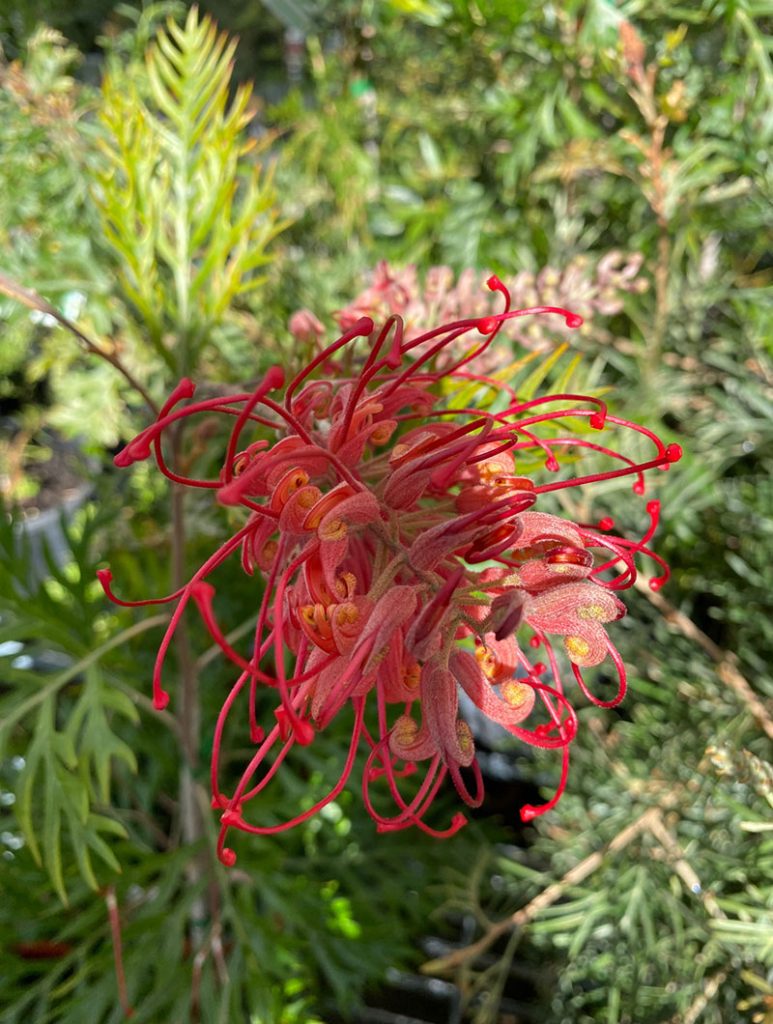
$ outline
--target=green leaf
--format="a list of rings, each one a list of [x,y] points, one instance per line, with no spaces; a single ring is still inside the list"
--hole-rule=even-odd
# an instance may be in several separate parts
[[[121,259],[120,281],[125,295],[151,327],[151,341],[168,366],[190,373],[205,341],[212,345],[212,328],[223,320],[237,297],[255,289],[260,283],[253,270],[271,260],[266,248],[286,225],[278,219],[271,174],[260,168],[244,130],[250,121],[250,90],[242,85],[231,96],[231,71],[236,44],[193,8],[181,27],[170,20],[147,51],[144,65],[114,70],[105,78],[100,116],[106,132],[103,149],[111,170],[100,175],[100,191],[94,196],[101,213],[106,237]],[[180,351],[173,352],[162,340],[168,331],[179,340]]]

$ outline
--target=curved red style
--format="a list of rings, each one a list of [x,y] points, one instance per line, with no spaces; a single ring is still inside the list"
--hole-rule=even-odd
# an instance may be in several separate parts
[[[170,700],[161,683],[165,656],[186,606],[196,607],[211,637],[239,672],[216,721],[211,771],[213,807],[221,813],[219,856],[228,865],[236,860],[226,841],[230,828],[260,834],[279,832],[305,820],[338,795],[355,768],[359,746],[369,748],[362,780],[364,801],[380,832],[415,826],[438,837],[453,834],[466,822],[461,812],[444,828],[428,823],[431,804],[447,776],[465,804],[476,808],[484,798],[472,733],[458,710],[460,688],[482,713],[527,744],[561,751],[562,771],[557,793],[545,806],[521,809],[525,821],[554,806],[564,788],[577,718],[565,691],[566,668],[589,701],[606,708],[621,702],[625,692],[625,669],[608,631],[626,611],[617,594],[636,581],[636,555],[652,558],[659,569],[650,586],[661,586],[669,570],[648,546],[658,522],[659,502],[648,501],[649,527],[638,541],[616,536],[608,515],[594,525],[575,523],[558,515],[548,494],[630,475],[635,496],[645,492],[645,474],[678,461],[682,451],[643,427],[608,413],[605,403],[595,397],[559,393],[521,402],[511,389],[473,369],[506,321],[529,315],[558,315],[575,328],[582,320],[565,309],[543,307],[457,321],[405,341],[401,319],[393,315],[379,331],[363,316],[288,382],[276,367],[252,391],[195,402],[193,382],[182,380],[152,424],[135,437],[115,459],[120,467],[154,456],[161,472],[179,484],[212,490],[220,503],[244,509],[244,522],[175,595],[127,603],[113,596],[109,569],[99,572],[107,596],[121,604],[176,603],[155,663],[152,698],[160,711]],[[296,744],[308,744],[349,704],[354,711],[351,742],[339,780],[320,802],[278,826],[252,823],[251,807]],[[182,477],[163,460],[163,434],[183,419],[214,413],[228,417],[231,428],[217,479]],[[239,553],[242,571],[265,580],[251,651],[243,654],[231,647],[217,618],[215,592],[206,579],[218,565]],[[228,717],[247,713],[255,752],[235,786],[226,792],[219,767]],[[475,383],[499,393],[490,410],[456,405],[454,391],[470,392]],[[276,697],[275,721],[264,729],[255,718],[256,688],[268,688]],[[612,665],[617,685],[595,694],[584,673],[603,663]],[[364,348],[358,372],[340,369],[339,353],[354,347],[347,368]],[[422,766],[424,775],[405,796],[399,781]],[[489,287],[510,300],[500,280],[491,277]],[[369,705],[378,731],[365,724]],[[287,650],[293,654],[293,669],[285,672]],[[622,450],[630,437],[635,455]]]

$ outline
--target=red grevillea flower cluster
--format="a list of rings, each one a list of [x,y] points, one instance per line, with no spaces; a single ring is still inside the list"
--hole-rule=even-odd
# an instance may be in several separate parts
[[[368,316],[378,323],[395,313],[403,318],[406,339],[412,339],[437,324],[465,318],[483,318],[496,311],[494,304],[498,297],[487,293],[481,273],[468,267],[456,276],[449,266],[430,266],[422,276],[415,265],[396,267],[382,260],[370,273],[367,287],[334,316],[341,331],[348,330],[361,316]],[[523,307],[541,305],[562,306],[566,303],[585,320],[579,333],[592,336],[597,344],[610,342],[612,338],[603,321],[623,309],[626,293],[640,293],[647,289],[647,280],[640,276],[643,259],[642,253],[627,254],[613,249],[594,264],[586,255],[576,256],[562,267],[546,266],[537,273],[524,270],[504,282],[515,305]],[[555,318],[515,318],[503,325],[500,336],[528,349],[548,350],[555,346],[556,340],[564,341],[573,330]],[[321,341],[325,336],[325,326],[308,310],[298,310],[289,319],[289,331],[300,341]],[[506,365],[511,356],[511,346],[500,345],[487,349],[484,370]],[[454,350],[444,352],[444,361],[452,360],[456,354]]]
[[[555,805],[564,787],[577,718],[566,692],[567,675],[590,701],[605,708],[619,704],[625,692],[625,668],[606,627],[626,613],[617,593],[634,584],[636,556],[646,555],[661,567],[651,586],[666,580],[666,565],[647,546],[658,522],[658,501],[646,504],[650,525],[640,540],[617,537],[608,517],[593,524],[572,522],[539,507],[548,494],[630,475],[636,495],[645,494],[645,472],[677,462],[682,452],[643,427],[609,414],[603,400],[576,394],[559,394],[523,401],[506,385],[475,372],[475,361],[490,347],[503,323],[525,315],[557,314],[575,328],[581,318],[559,307],[510,310],[508,292],[496,277],[488,285],[505,297],[504,313],[461,320],[405,340],[401,318],[392,315],[378,331],[369,317],[361,318],[290,381],[274,366],[253,391],[193,402],[194,386],[187,378],[177,386],[155,420],[117,455],[119,467],[154,457],[161,472],[178,485],[211,489],[222,506],[243,508],[244,522],[174,595],[134,604],[174,603],[175,607],[158,652],[153,682],[154,705],[161,711],[170,699],[161,682],[167,650],[186,607],[195,605],[211,637],[240,673],[224,697],[215,728],[211,772],[212,802],[220,814],[219,856],[226,865],[236,861],[225,840],[231,828],[258,835],[279,832],[307,819],[340,794],[363,747],[362,794],[380,832],[415,826],[438,837],[454,834],[467,820],[458,812],[444,829],[428,824],[427,816],[444,779],[449,776],[465,804],[477,808],[484,796],[471,730],[459,713],[460,690],[492,721],[527,744],[559,751],[563,767],[557,793],[545,806],[521,808],[525,822]],[[315,806],[280,824],[254,824],[253,805],[295,745],[309,745],[349,705],[353,723],[349,749],[338,781]],[[163,437],[184,420],[214,413],[228,418],[231,428],[217,479],[186,478],[164,460]],[[231,557],[240,557],[242,571],[265,580],[249,651],[232,648],[216,615],[211,572]],[[226,789],[220,762],[226,723],[235,714],[248,720],[254,752],[236,785]],[[617,682],[600,697],[592,691],[585,672],[607,661]],[[275,696],[274,717],[264,730],[255,718],[258,688]],[[465,336],[468,350],[453,363],[437,358]],[[619,450],[627,437],[649,451],[641,462]],[[454,392],[478,395],[483,409],[453,399]],[[109,569],[99,574],[108,596],[114,598]],[[580,454],[593,460],[585,474],[577,474]]]

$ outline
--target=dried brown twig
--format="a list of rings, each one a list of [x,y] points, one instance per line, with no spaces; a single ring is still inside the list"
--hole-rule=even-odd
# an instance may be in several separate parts
[[[140,395],[154,416],[158,415],[158,407],[144,387],[116,355],[106,350],[94,342],[79,328],[50,303],[33,290],[20,285],[0,271],[0,292],[26,306],[34,311],[51,317],[77,338],[89,353],[102,359],[114,367],[134,390]]]
[[[637,589],[644,593],[668,623],[704,650],[716,664],[718,676],[738,697],[745,705],[767,736],[773,739],[773,718],[765,703],[755,692],[738,668],[735,655],[722,649],[691,620],[688,616],[673,605],[660,593],[652,591],[644,580],[639,579],[636,583]]]
[[[725,918],[724,914],[711,894],[704,891],[697,874],[688,861],[686,853],[664,821],[661,807],[655,806],[649,808],[631,823],[617,833],[604,849],[592,853],[564,874],[560,880],[549,885],[524,906],[503,920],[492,924],[476,942],[422,965],[421,972],[429,974],[446,974],[476,959],[493,945],[502,935],[525,927],[542,911],[555,903],[573,886],[578,885],[600,868],[606,858],[623,850],[637,838],[648,831],[658,844],[650,853],[656,859],[666,861],[689,891],[700,898],[708,914],[714,918]]]
[[[468,946],[424,964],[421,969],[424,973],[431,974],[446,973],[476,958],[485,951],[502,935],[513,929],[522,928],[533,920],[539,912],[552,905],[572,886],[582,882],[599,868],[607,855],[621,851],[650,826],[660,814],[659,808],[649,808],[640,817],[620,831],[604,849],[591,854],[572,868],[558,881],[548,886],[523,907],[501,921],[491,925],[480,939]]]

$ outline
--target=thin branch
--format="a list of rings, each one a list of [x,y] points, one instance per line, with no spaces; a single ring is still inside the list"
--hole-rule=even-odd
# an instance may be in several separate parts
[[[718,677],[740,698],[766,734],[773,740],[773,719],[765,704],[738,669],[735,655],[722,649],[687,616],[668,601],[662,594],[652,591],[644,580],[637,579],[636,586],[653,604],[661,613],[667,622],[675,627],[686,637],[700,646],[716,664]]]
[[[729,972],[722,970],[705,981],[703,990],[683,1015],[679,1013],[670,1019],[669,1024],[696,1024],[703,1012],[716,995],[721,986],[727,978]]]
[[[489,926],[483,936],[474,943],[422,965],[421,972],[429,974],[447,973],[474,960],[492,946],[502,934],[512,931],[514,937],[541,912],[561,898],[569,888],[582,882],[599,868],[607,855],[621,851],[645,831],[649,832],[660,846],[649,854],[657,859],[666,859],[675,873],[690,892],[700,897],[707,913],[716,920],[727,918],[712,895],[704,890],[681,845],[664,823],[661,807],[650,807],[642,815],[619,832],[603,850],[594,852],[572,868],[558,881],[548,886],[523,907],[505,919]],[[702,994],[692,1005],[685,1017],[674,1018],[669,1024],[694,1024],[716,993],[727,975],[720,973],[707,981]]]
[[[198,671],[193,653],[189,627],[184,617],[177,626],[175,637],[180,683],[180,737],[183,757],[180,769],[180,824],[182,841],[188,846],[196,846],[204,837],[203,819],[196,797],[197,784],[195,776],[198,765],[201,736]],[[178,591],[188,579],[186,564],[186,538],[187,532],[186,493],[181,485],[173,483],[171,498],[171,589]],[[204,938],[203,924],[207,916],[207,906],[201,894],[194,896],[190,910],[190,938],[195,957],[202,949]],[[207,873],[203,852],[197,852],[187,864],[187,880],[192,889],[197,890]],[[177,426],[172,443],[173,465],[179,466],[181,453],[181,426]]]
[[[105,901],[108,914],[114,958],[115,971],[119,1002],[125,1019],[129,1019],[134,1015],[134,1011],[129,1003],[123,961],[120,918],[114,885],[109,885],[105,892]]]
[[[603,850],[594,852],[574,866],[558,881],[548,886],[523,907],[498,923],[492,925],[484,935],[474,943],[440,958],[425,963],[420,968],[423,973],[432,974],[448,972],[485,952],[503,934],[513,929],[522,928],[533,920],[539,912],[550,906],[563,896],[567,889],[582,882],[599,868],[607,855],[621,851],[646,830],[650,829],[654,820],[660,816],[659,808],[649,808],[638,818],[619,832]]]
[[[685,852],[671,831],[667,827],[659,811],[649,823],[649,829],[660,844],[674,871],[689,891],[700,898],[708,914],[716,920],[726,920],[726,916],[711,893],[704,890],[697,874],[688,861]]]
[[[88,352],[106,361],[118,371],[132,388],[141,396],[155,418],[158,414],[158,407],[144,387],[116,355],[107,351],[94,342],[79,328],[50,303],[33,290],[20,285],[0,271],[0,292],[33,310],[47,315],[53,318],[80,341]]]

